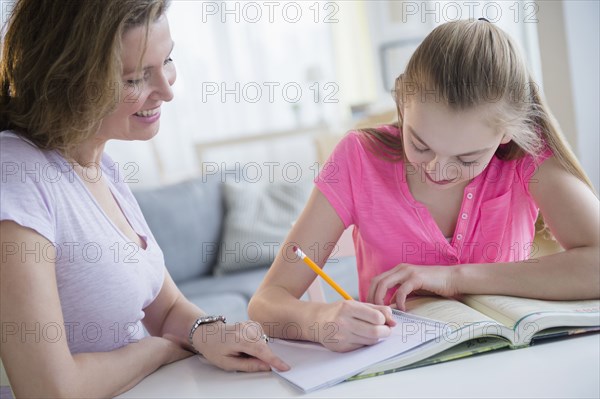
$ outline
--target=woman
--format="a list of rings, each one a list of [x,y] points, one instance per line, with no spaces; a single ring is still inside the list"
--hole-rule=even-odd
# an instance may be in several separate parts
[[[166,270],[163,256],[122,176],[103,149],[107,140],[148,140],[158,132],[162,102],[171,101],[176,73],[170,54],[173,46],[166,15],[169,0],[116,0],[88,1],[22,0],[16,4],[5,34],[0,72],[0,154],[2,161],[0,232],[3,253],[0,276],[2,339],[0,353],[16,397],[114,396],[127,390],[162,365],[199,353],[222,369],[252,371],[289,368],[270,351],[259,325],[251,322],[227,325],[222,316],[210,317],[182,296]]]

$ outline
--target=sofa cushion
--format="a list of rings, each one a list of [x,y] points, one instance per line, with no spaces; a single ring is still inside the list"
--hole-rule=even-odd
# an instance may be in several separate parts
[[[134,193],[146,220],[152,232],[164,254],[166,265],[174,281],[181,282],[199,276],[211,273],[217,258],[222,225],[223,211],[223,205],[220,179],[216,176],[208,176],[188,180],[183,182],[154,189],[136,190]]]
[[[286,180],[260,183],[240,182],[235,183],[228,181],[224,182],[223,192],[226,210],[222,237],[215,274],[219,275],[271,264],[280,246],[290,229],[292,223],[299,215],[306,203],[313,185],[311,180],[306,177],[296,182]]]
[[[225,292],[238,294],[242,296],[248,301],[256,291],[261,283],[269,267],[261,267],[229,274],[216,276],[209,278],[203,277],[194,279],[178,284],[179,288],[186,298],[195,297],[201,295],[205,296],[218,295]],[[356,266],[356,257],[342,257],[329,260],[325,267],[327,273],[354,298],[358,298],[358,278]],[[327,284],[322,281],[326,302],[332,302],[341,299],[340,295]],[[307,267],[303,263],[299,262],[294,264],[290,264],[290,267]],[[202,303],[197,303],[198,307],[204,308]],[[294,274],[294,269],[290,269],[290,274]]]
[[[261,283],[269,267],[262,267],[223,275],[213,276],[209,278],[203,277],[192,279],[177,284],[182,293],[188,298],[200,295],[210,295],[219,294],[225,292],[238,294],[243,296],[247,302]],[[197,305],[203,308],[202,304]]]
[[[198,294],[186,295],[186,298],[206,312],[207,314],[216,315],[223,315],[226,317],[227,323],[232,323],[244,321],[248,319],[247,310],[247,299],[242,295],[234,293],[220,293],[210,295]]]

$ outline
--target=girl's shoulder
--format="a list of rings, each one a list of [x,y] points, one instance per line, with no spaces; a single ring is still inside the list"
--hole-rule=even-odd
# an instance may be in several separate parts
[[[496,153],[494,158],[497,159],[500,164],[506,165],[506,167],[519,168],[527,167],[531,165],[539,165],[549,158],[553,156],[554,154],[550,146],[545,142],[533,153],[526,152],[522,150],[515,151],[510,145],[514,145],[513,143],[500,145]]]
[[[397,140],[401,140],[401,131],[396,125],[381,125],[371,128],[352,129],[341,139],[339,144],[357,146],[366,149],[373,149],[373,145],[387,138],[391,141]]]
[[[347,135],[352,135],[360,137],[375,133],[376,134],[380,134],[392,136],[396,138],[401,138],[401,128],[394,124],[381,124],[383,125],[378,125],[374,127],[366,128],[360,128],[351,130]]]
[[[517,173],[521,176],[523,180],[528,181],[539,168],[544,161],[553,156],[553,152],[549,146],[545,146],[534,154],[527,153],[523,156],[516,160],[516,167]]]
[[[499,190],[506,190],[512,187],[512,189],[519,187],[521,192],[529,193],[529,185],[538,170],[544,161],[553,156],[552,150],[548,147],[542,147],[539,151],[533,154],[525,153],[517,158],[511,159],[504,159],[495,155],[486,169],[484,180],[494,182],[494,186]]]
[[[380,125],[374,128],[378,131],[380,132],[389,134],[393,136],[400,137],[401,135],[401,128],[395,125],[389,124],[383,124],[385,125]]]

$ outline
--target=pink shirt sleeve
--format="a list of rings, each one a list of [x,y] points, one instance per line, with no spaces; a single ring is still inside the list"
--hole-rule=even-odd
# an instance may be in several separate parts
[[[541,165],[546,159],[547,159],[554,155],[549,147],[545,147],[538,156],[533,156],[528,154],[520,160],[518,161],[517,172],[523,185],[524,185],[524,189],[527,194],[530,194],[529,189],[530,183],[535,183],[537,182],[533,177]]]
[[[360,158],[363,151],[358,142],[359,138],[357,132],[350,132],[340,141],[314,181],[318,189],[323,193],[335,210],[346,228],[355,223],[356,219],[356,209],[355,198],[358,198],[357,192],[360,188],[360,182],[362,179],[361,162]]]

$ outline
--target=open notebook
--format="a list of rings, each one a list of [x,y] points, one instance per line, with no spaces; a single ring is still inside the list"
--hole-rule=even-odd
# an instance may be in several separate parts
[[[277,339],[270,344],[271,349],[292,367],[290,371],[277,373],[298,388],[306,392],[330,386],[345,380],[365,378],[454,359],[503,348],[521,348],[539,340],[600,330],[600,300],[576,301],[549,301],[493,295],[467,295],[458,300],[436,297],[415,297],[407,302],[408,313],[394,311],[394,317],[398,323],[393,329],[392,335],[372,346],[367,346],[351,352],[339,353],[327,350],[322,345],[309,342],[288,341]]]
[[[398,323],[393,329],[391,336],[372,346],[368,346],[349,352],[341,353],[331,351],[319,344],[311,342],[275,339],[269,345],[274,352],[291,366],[291,370],[284,372],[274,371],[300,390],[308,392],[334,385],[356,375],[370,366],[415,349],[427,342],[443,336],[444,325],[437,321],[412,315],[395,310],[393,316]]]

